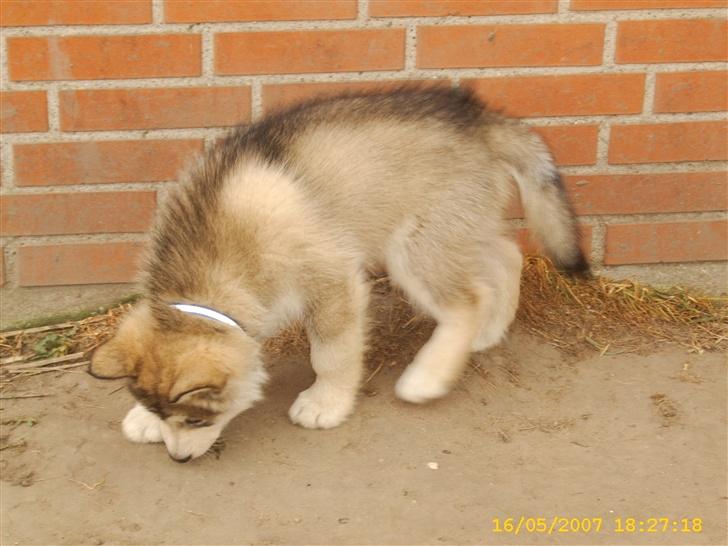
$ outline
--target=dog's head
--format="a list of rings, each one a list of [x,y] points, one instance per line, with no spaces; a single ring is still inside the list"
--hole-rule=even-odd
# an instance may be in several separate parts
[[[145,302],[135,308],[123,321],[114,337],[94,352],[89,369],[92,376],[105,379],[129,377],[129,390],[141,404],[161,419],[161,434],[171,458],[181,461],[200,456],[210,448],[224,427],[230,420],[262,397],[262,386],[266,378],[259,356],[257,343],[241,331],[210,324],[207,319],[193,318],[185,321],[183,328],[162,326]]]

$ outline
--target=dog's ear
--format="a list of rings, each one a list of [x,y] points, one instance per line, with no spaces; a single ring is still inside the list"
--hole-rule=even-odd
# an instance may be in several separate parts
[[[179,377],[170,390],[169,395],[169,399],[170,403],[178,403],[187,401],[192,398],[206,402],[213,403],[219,400],[223,389],[227,381],[227,374],[215,369],[204,370],[202,366],[195,373],[191,370]]]
[[[176,359],[176,376],[169,389],[168,398],[171,403],[187,402],[192,399],[205,405],[214,403],[219,400],[230,375],[229,362],[233,362],[236,355],[223,337],[200,335],[198,336],[185,336],[183,345],[178,345]]]
[[[148,325],[148,309],[145,305],[141,305],[132,311],[123,321],[114,337],[105,344],[97,349],[92,356],[88,371],[94,377],[104,379],[116,379],[135,375],[137,361],[142,357],[142,345],[144,337],[144,330]]]
[[[96,378],[103,379],[116,379],[130,376],[133,369],[133,360],[134,356],[125,351],[116,341],[116,337],[96,350],[93,355],[88,370],[89,374]]]
[[[215,401],[219,399],[223,390],[215,386],[202,386],[200,387],[195,387],[189,390],[179,392],[179,389],[174,388],[170,395],[170,403],[182,403],[192,398],[208,401]]]

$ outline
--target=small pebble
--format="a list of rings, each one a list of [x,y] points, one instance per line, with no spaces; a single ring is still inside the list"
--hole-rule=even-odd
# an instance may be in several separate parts
[[[439,468],[439,464],[436,462],[430,462],[428,463],[427,464],[428,468],[433,469],[431,470],[436,470]]]

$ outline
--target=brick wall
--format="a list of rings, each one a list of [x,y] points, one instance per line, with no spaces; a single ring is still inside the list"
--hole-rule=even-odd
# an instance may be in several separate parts
[[[629,275],[664,284],[684,283],[724,292],[728,244],[726,163],[727,35],[726,0],[131,0],[125,1],[7,0],[1,1],[2,143],[0,147],[3,323],[56,309],[82,307],[133,291],[135,264],[157,205],[185,162],[233,123],[255,119],[280,106],[321,93],[392,85],[403,80],[436,80],[435,84],[473,87],[485,100],[534,126],[551,145],[574,198],[592,260],[598,270],[617,277]],[[517,207],[513,209],[515,228],[523,227]]]

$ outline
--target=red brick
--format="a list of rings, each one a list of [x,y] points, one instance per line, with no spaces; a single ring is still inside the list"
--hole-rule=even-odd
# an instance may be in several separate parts
[[[49,286],[118,283],[132,283],[136,278],[143,248],[142,243],[128,242],[118,242],[114,243],[28,246],[18,248],[19,286]]]
[[[156,192],[141,192],[128,191],[120,192],[31,194],[0,196],[3,212],[0,231],[5,235],[40,235],[139,232],[147,231],[151,226],[156,204]]]
[[[571,10],[622,10],[645,9],[680,8],[718,8],[728,6],[727,0],[571,0],[570,7]]]
[[[604,264],[608,265],[706,261],[728,260],[728,222],[721,220],[714,221],[702,221],[648,224],[611,224],[607,226]]]
[[[642,111],[644,88],[644,74],[585,74],[579,75],[522,77],[488,78],[471,80],[466,80],[464,85],[471,88],[492,107],[514,116],[546,116],[620,114],[638,113]]]
[[[718,160],[728,160],[728,123],[721,121],[712,121],[708,122],[689,122],[646,125],[616,125],[611,128],[609,151],[609,163],[617,164]]]
[[[534,130],[541,135],[551,150],[557,165],[590,165],[596,162],[598,127],[594,125],[570,125],[568,126],[553,126],[535,127]]]
[[[48,126],[46,91],[2,91],[0,95],[0,132],[47,132]]]
[[[151,0],[85,0],[81,3],[77,0],[3,0],[0,4],[0,26],[76,25],[111,24],[140,24],[152,22],[152,9]]]
[[[634,214],[715,211],[728,210],[728,172],[692,172],[690,173],[660,173],[601,175],[575,175],[565,177],[565,184],[574,204],[576,212],[581,215],[604,214]]]
[[[191,157],[202,150],[202,140],[185,140],[102,141],[31,144],[15,144],[14,151],[16,184],[20,186],[32,186],[74,184],[169,181],[175,179],[179,171]]]
[[[65,131],[83,131],[230,126],[250,120],[251,95],[249,86],[235,87],[139,89],[109,89],[60,91],[61,128]]]
[[[523,254],[543,254],[542,250],[533,237],[530,229],[526,228],[518,228],[515,233],[517,242]],[[592,226],[585,224],[580,224],[578,228],[580,235],[580,246],[582,250],[587,257],[591,256],[592,240]]]
[[[199,35],[165,34],[167,35],[95,36],[13,37],[7,39],[9,76],[11,80],[66,80],[198,76],[201,72],[201,41]]]
[[[720,111],[728,109],[728,72],[724,71],[717,72],[697,72],[667,73],[657,74],[656,82],[654,108],[654,112],[685,112]]]
[[[544,66],[601,65],[604,34],[604,24],[534,24],[528,25],[425,26],[418,28],[417,47],[417,67],[422,68],[457,68],[503,66]]]
[[[446,16],[468,16],[508,14],[555,13],[558,5],[557,0],[532,0],[526,1],[500,0],[479,1],[467,0],[369,0],[369,15],[373,17]]]
[[[367,92],[381,90],[391,90],[407,84],[415,84],[421,87],[450,87],[450,80],[443,79],[435,80],[402,80],[345,82],[327,83],[275,84],[263,85],[263,103],[264,111],[268,112],[316,97],[324,97],[349,92]]]
[[[297,31],[246,32],[242,33],[222,33],[215,35],[215,70],[217,74],[254,74],[336,72],[377,70],[396,70],[404,67],[404,29],[369,29],[363,30]]]
[[[304,2],[287,0],[247,0],[243,1],[217,0],[165,0],[165,21],[181,23],[211,22],[260,21],[312,20],[354,19],[357,15],[357,0],[308,0]]]
[[[623,21],[619,22],[616,49],[616,63],[661,63],[676,62],[721,61],[728,60],[728,22],[723,19],[689,20]]]

